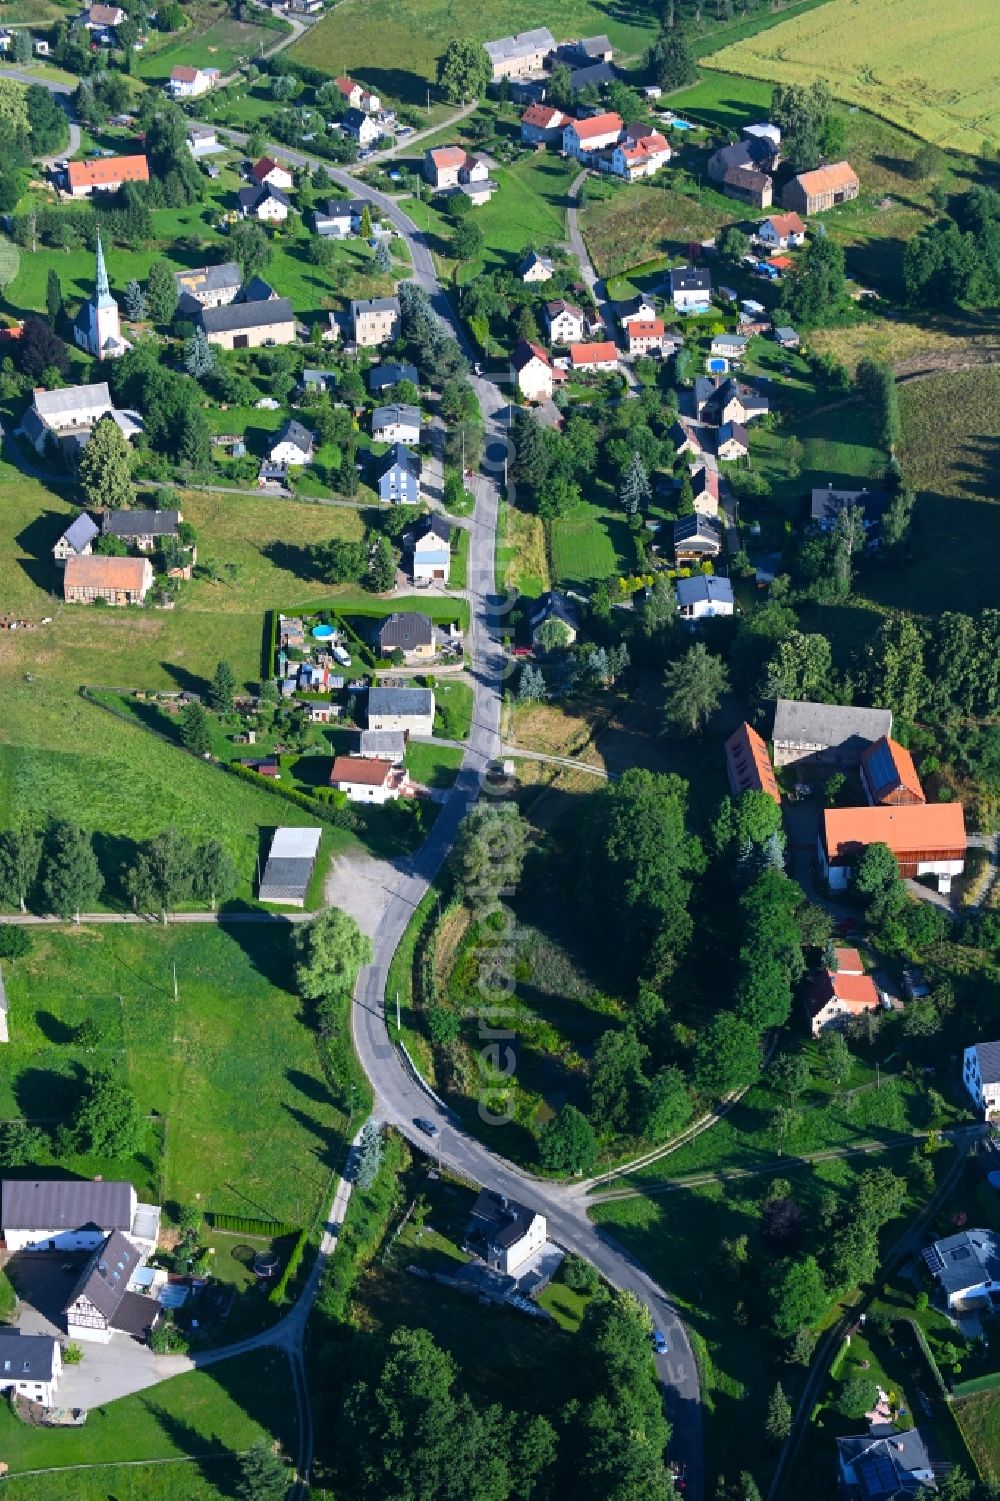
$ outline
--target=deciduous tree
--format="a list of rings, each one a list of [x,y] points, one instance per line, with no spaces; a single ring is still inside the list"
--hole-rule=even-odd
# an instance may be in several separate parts
[[[588,1171],[594,1164],[597,1154],[597,1144],[594,1131],[588,1120],[575,1106],[567,1104],[562,1106],[555,1116],[543,1127],[539,1137],[539,1156],[542,1166],[549,1172],[579,1173]]]
[[[128,440],[116,422],[109,415],[100,419],[93,430],[80,457],[78,469],[79,480],[88,505],[99,509],[114,509],[127,508],[135,502],[135,489],[132,479],[132,455]]]
[[[370,938],[362,932],[353,918],[338,908],[328,908],[308,922],[297,926],[293,938],[296,983],[301,994],[308,999],[319,1000],[329,997],[349,996],[353,990],[359,970],[372,961],[373,949]]]
[[[470,37],[452,37],[438,63],[438,81],[447,100],[452,103],[460,103],[484,93],[491,74],[489,59],[481,43]]]
[[[85,1097],[74,1121],[74,1130],[81,1150],[97,1156],[121,1160],[137,1154],[142,1148],[146,1134],[146,1126],[135,1094],[129,1084],[108,1070],[99,1070],[89,1075]]]
[[[696,642],[676,661],[668,666],[665,675],[666,694],[664,712],[664,723],[667,731],[690,735],[699,733],[716,710],[729,685],[728,673],[721,659],[708,651],[703,642]]]

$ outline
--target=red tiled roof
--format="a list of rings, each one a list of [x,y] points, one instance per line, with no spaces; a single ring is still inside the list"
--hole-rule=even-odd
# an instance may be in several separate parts
[[[857,174],[847,161],[841,161],[798,174],[795,180],[809,196],[835,191],[858,184]]]
[[[837,974],[851,974],[860,975],[864,973],[864,966],[860,954],[857,949],[840,946],[836,946],[833,951],[838,967]]]
[[[461,167],[467,162],[467,153],[463,148],[456,146],[449,146],[432,149],[429,154],[436,167]]]
[[[548,356],[542,348],[532,342],[524,340],[517,345],[511,355],[511,364],[518,370],[522,369],[531,362],[532,357],[539,358],[547,367],[550,363]]]
[[[571,361],[574,366],[596,364],[612,361],[617,362],[618,351],[616,344],[612,341],[600,341],[591,343],[577,343],[569,345]]]
[[[363,785],[383,786],[392,770],[392,763],[381,759],[343,756],[339,756],[334,759],[330,777],[330,783],[348,782]]]
[[[630,342],[633,338],[663,337],[665,330],[665,326],[662,320],[655,318],[653,319],[632,319],[626,325]]]
[[[806,225],[799,215],[793,211],[785,214],[770,215],[764,222],[770,223],[778,235],[785,238],[793,234],[804,234],[806,230]]]
[[[621,131],[623,122],[620,116],[614,112],[605,112],[589,118],[570,122],[573,126],[577,138],[582,142],[595,137]]]
[[[919,851],[933,858],[937,852],[965,851],[967,844],[963,808],[959,803],[941,803],[835,809],[825,809],[823,815],[823,840],[830,860],[845,862],[859,849],[876,842],[885,843],[899,859]]]
[[[749,790],[759,790],[765,792],[780,806],[780,793],[764,740],[748,723],[744,722],[727,740],[725,748],[730,786],[734,794]]]
[[[276,169],[287,172],[288,168],[268,156],[263,156],[252,166],[252,175],[258,183],[262,183],[269,174]]]
[[[72,189],[83,187],[105,187],[111,184],[124,181],[149,181],[149,171],[146,155],[135,155],[70,162],[67,172],[68,182]]]
[[[334,81],[337,88],[345,97],[349,98],[350,94],[359,86],[355,81],[348,77],[344,76],[337,76]]]
[[[793,259],[786,255],[777,255],[767,259],[767,264],[778,270],[787,270],[793,267],[795,263]]]
[[[555,128],[561,123],[568,122],[568,117],[560,110],[554,107],[537,103],[529,106],[521,116],[521,123],[535,126],[542,129]]]
[[[190,65],[177,65],[172,68],[170,76],[172,82],[193,82],[198,78],[200,70]]]
[[[91,556],[76,556],[68,559],[65,566],[64,579],[66,588],[77,587],[111,588],[140,591],[148,577],[149,559],[95,555]]]

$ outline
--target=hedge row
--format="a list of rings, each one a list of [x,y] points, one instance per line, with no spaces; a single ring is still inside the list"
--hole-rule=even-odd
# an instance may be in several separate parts
[[[918,1322],[911,1318],[903,1318],[902,1322],[908,1323],[913,1331],[918,1344],[924,1356],[933,1380],[942,1398],[947,1400],[949,1396],[949,1390],[928,1342],[924,1331]]]
[[[308,1233],[304,1228],[298,1234],[287,1263],[281,1275],[269,1294],[269,1302],[276,1305],[280,1305],[285,1301],[287,1290],[301,1262],[308,1240]]]
[[[204,1218],[210,1227],[220,1230],[253,1235],[267,1236],[272,1238],[295,1233],[296,1227],[280,1222],[264,1218],[225,1213],[209,1212],[205,1213]]]

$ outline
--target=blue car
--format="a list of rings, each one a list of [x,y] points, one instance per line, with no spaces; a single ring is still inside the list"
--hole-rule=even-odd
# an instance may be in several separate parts
[[[654,1350],[657,1355],[662,1355],[668,1353],[668,1344],[663,1332],[657,1329],[653,1333],[653,1340]]]

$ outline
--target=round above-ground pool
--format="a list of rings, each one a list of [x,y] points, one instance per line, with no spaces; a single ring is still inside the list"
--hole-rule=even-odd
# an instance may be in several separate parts
[[[727,360],[723,357],[711,357],[706,360],[706,368],[709,373],[727,373],[729,368]]]
[[[318,640],[328,640],[335,636],[336,633],[334,627],[328,624],[320,624],[313,628],[311,633],[312,637]]]

